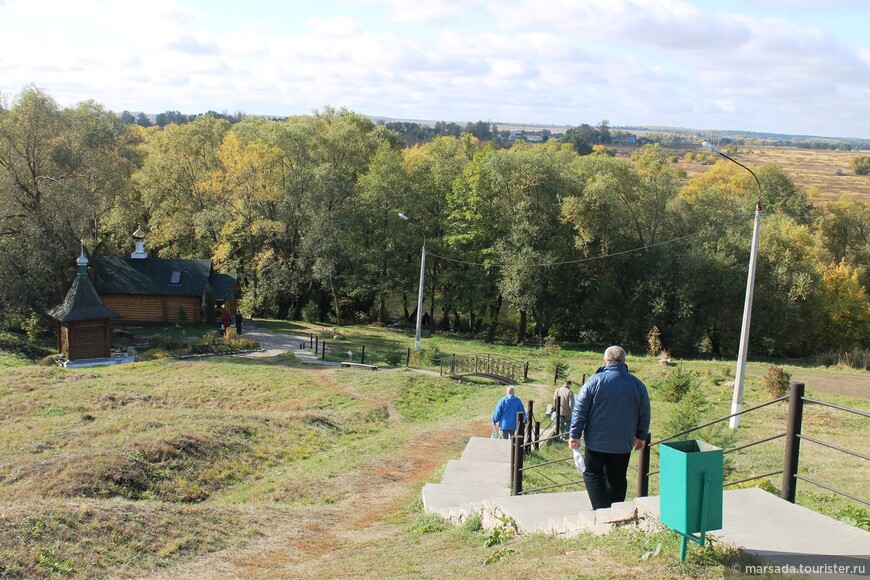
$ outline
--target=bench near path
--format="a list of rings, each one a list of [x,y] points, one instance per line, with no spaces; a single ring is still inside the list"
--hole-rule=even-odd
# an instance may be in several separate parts
[[[595,534],[605,534],[618,525],[636,525],[649,531],[659,526],[659,496],[639,498],[616,504],[606,509],[592,510],[586,492],[571,492],[510,496],[510,441],[472,437],[459,459],[448,462],[440,483],[427,483],[422,490],[424,509],[458,523],[473,514],[480,514],[484,527],[493,528],[501,523],[500,516],[512,517],[522,533],[542,532],[570,538],[588,530]],[[762,558],[796,565],[795,557],[806,557],[806,563],[813,563],[812,556],[853,556],[837,563],[865,564],[870,573],[870,533],[784,500],[758,488],[723,491],[723,526],[721,530],[708,532],[708,536]]]

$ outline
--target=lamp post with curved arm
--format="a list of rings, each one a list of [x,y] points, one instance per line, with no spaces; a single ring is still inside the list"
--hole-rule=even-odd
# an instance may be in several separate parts
[[[419,351],[421,343],[421,329],[423,304],[424,282],[426,254],[426,242],[425,233],[420,228],[420,232],[423,237],[423,243],[421,257],[421,261],[418,296],[416,323],[415,346],[415,351]],[[402,220],[412,222],[413,220],[403,213],[397,214]]]
[[[751,315],[757,258],[761,213],[761,203],[762,187],[757,176],[751,169],[730,157],[709,142],[705,140],[702,145],[730,161],[747,170],[754,178],[758,186],[759,199],[756,204],[755,216],[748,274],[740,341],[731,410],[732,415],[729,425],[732,429],[738,427],[740,423],[740,415],[733,415],[741,411],[745,378]]]

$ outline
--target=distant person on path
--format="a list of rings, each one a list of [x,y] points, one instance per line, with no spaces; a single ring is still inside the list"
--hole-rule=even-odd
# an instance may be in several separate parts
[[[515,390],[514,386],[510,385],[506,389],[506,395],[498,402],[493,413],[492,419],[493,425],[498,425],[500,439],[509,439],[515,434],[517,427],[517,412],[523,413],[523,421],[527,421],[524,407],[522,402],[519,398],[515,396]]]
[[[572,381],[566,380],[563,385],[555,391],[553,401],[553,410],[559,409],[558,424],[558,432],[561,434],[567,433],[569,429],[571,417],[575,399],[572,389]]]
[[[229,329],[231,325],[230,317],[227,312],[224,312],[221,322],[221,328],[224,332],[224,336],[226,337],[226,333]]]
[[[629,372],[625,363],[626,352],[620,347],[611,345],[604,353],[604,365],[600,371],[589,378],[581,388],[574,404],[569,433],[569,447],[573,449],[579,447],[581,436],[585,443],[585,463],[584,480],[593,509],[610,507],[612,503],[625,501],[627,487],[626,474],[632,449],[639,450],[644,447],[650,423],[650,402],[648,392],[643,382]]]
[[[235,314],[235,324],[237,335],[241,336],[242,332],[242,326],[243,318],[242,314],[238,311]]]

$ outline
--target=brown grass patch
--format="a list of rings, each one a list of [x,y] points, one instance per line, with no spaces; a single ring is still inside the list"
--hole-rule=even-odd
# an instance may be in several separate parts
[[[797,187],[810,195],[809,201],[814,204],[824,204],[838,199],[845,194],[851,194],[864,201],[870,201],[870,176],[856,176],[850,166],[851,159],[862,153],[856,152],[802,149],[783,147],[742,147],[734,158],[750,168],[764,164],[775,164],[780,166]],[[708,152],[699,146],[695,147],[669,148],[667,150],[680,158],[676,166],[686,171],[687,176],[692,177],[708,170],[713,166],[694,162],[687,162],[683,156],[688,152]]]

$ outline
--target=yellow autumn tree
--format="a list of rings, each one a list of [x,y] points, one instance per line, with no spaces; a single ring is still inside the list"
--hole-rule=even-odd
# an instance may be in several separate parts
[[[870,299],[859,281],[858,273],[843,260],[838,263],[829,265],[823,269],[822,280],[823,306],[825,317],[819,342],[819,347],[841,350],[857,347],[865,347],[870,341]]]

